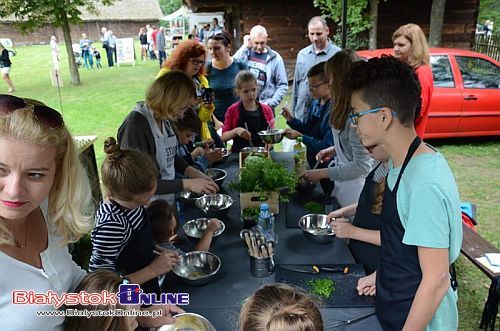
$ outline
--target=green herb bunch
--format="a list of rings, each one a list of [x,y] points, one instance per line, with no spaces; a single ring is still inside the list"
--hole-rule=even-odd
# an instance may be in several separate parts
[[[310,292],[314,294],[322,297],[326,299],[329,298],[335,289],[335,285],[332,279],[328,278],[319,278],[317,279],[308,281],[307,284],[311,289],[311,291]]]
[[[244,193],[247,192],[268,192],[277,191],[284,188],[288,188],[292,192],[294,191],[297,181],[297,180],[294,174],[288,171],[286,167],[268,158],[256,157],[249,156],[245,161],[245,168],[241,171],[239,183],[233,183],[230,187]]]
[[[257,219],[260,213],[260,208],[258,207],[247,207],[242,210],[242,217],[245,219]]]
[[[304,207],[306,211],[312,214],[324,214],[325,212],[323,205],[320,204],[320,203],[313,201],[311,201],[304,204]]]

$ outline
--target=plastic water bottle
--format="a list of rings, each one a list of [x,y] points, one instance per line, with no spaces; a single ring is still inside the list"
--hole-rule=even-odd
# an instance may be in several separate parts
[[[260,214],[259,214],[257,227],[267,241],[275,241],[274,224],[274,216],[270,213],[268,204],[263,202],[260,206]]]
[[[306,155],[306,147],[304,143],[302,141],[302,137],[297,137],[296,141],[297,141],[295,145],[293,150],[294,156],[295,165],[294,170],[297,175],[301,175],[306,169],[307,156]]]

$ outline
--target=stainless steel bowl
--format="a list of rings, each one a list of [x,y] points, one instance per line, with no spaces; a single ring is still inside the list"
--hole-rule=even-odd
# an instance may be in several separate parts
[[[181,280],[184,284],[195,286],[203,285],[207,283],[216,275],[219,270],[221,265],[221,261],[215,254],[204,251],[192,251],[179,256],[179,262],[171,269]]]
[[[217,168],[210,168],[205,171],[205,174],[212,178],[219,187],[220,187],[227,176],[227,172],[225,170]]]
[[[184,204],[192,205],[197,199],[203,196],[204,195],[196,193],[189,191],[184,191],[180,192],[180,197]]]
[[[207,228],[210,218],[197,218],[186,222],[183,226],[183,230],[187,237],[193,240],[199,240],[203,235]],[[220,221],[221,227],[214,233],[213,237],[212,242],[221,234],[225,231],[225,224]]]
[[[306,237],[310,240],[316,243],[323,244],[329,243],[334,239],[335,233],[329,224],[328,221],[327,215],[321,214],[307,214],[300,218],[299,225],[303,232]]]
[[[286,132],[282,129],[270,129],[272,130],[267,130],[259,131],[258,134],[263,142],[267,144],[273,144],[280,143],[282,140],[284,136],[284,132]]]
[[[263,147],[243,147],[240,152],[243,153],[261,153],[263,154],[268,151]]]
[[[200,198],[195,201],[195,206],[201,210],[208,217],[222,218],[226,215],[233,203],[233,199],[229,195],[223,194],[207,194]]]

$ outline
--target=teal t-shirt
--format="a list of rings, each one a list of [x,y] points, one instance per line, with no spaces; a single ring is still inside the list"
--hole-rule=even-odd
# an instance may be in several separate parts
[[[411,159],[402,176],[397,194],[397,203],[398,213],[405,231],[403,239],[404,244],[432,248],[449,248],[449,264],[455,261],[459,255],[462,242],[462,224],[459,194],[455,179],[445,159],[440,152],[416,155]],[[450,287],[432,319],[427,327],[426,331],[456,330],[458,326],[457,293]],[[392,159],[389,163],[388,185],[392,191],[401,169],[393,167]]]

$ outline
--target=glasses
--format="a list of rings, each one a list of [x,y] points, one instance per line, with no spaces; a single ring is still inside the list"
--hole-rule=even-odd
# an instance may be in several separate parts
[[[376,108],[369,110],[357,113],[354,113],[352,109],[351,112],[349,115],[349,119],[350,119],[352,124],[355,125],[357,125],[359,120],[359,117],[363,116],[367,114],[374,113],[381,111],[381,110],[385,108],[383,107],[379,108]],[[394,111],[391,112],[394,117],[397,117],[397,113]]]
[[[326,84],[330,84],[329,83],[327,80],[326,82],[324,82],[314,85],[309,85],[309,89],[311,90],[315,90],[321,86]]]
[[[192,63],[195,65],[201,65],[199,64],[204,65],[206,62],[203,60],[195,59],[191,59]]]
[[[0,95],[0,116],[5,116],[10,114],[17,110],[27,108],[31,109],[36,117],[38,122],[50,128],[59,128],[63,126],[64,122],[62,117],[60,113],[53,109],[42,104],[37,101],[28,99],[24,99],[9,95]]]

